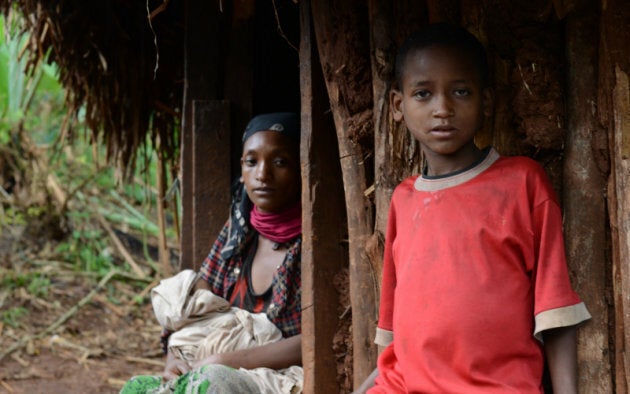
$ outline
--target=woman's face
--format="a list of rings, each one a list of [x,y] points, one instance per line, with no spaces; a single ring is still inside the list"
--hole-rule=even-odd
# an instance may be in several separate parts
[[[267,213],[282,211],[299,199],[301,188],[300,166],[297,146],[292,140],[276,131],[261,131],[254,134],[245,141],[241,161],[242,179],[245,185],[248,196],[259,211]]]

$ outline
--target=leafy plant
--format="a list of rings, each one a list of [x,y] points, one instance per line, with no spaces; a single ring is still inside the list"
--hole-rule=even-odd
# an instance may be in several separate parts
[[[56,66],[43,60],[27,75],[23,72],[25,64],[18,56],[25,40],[16,33],[20,30],[15,21],[8,27],[0,17],[0,30],[8,32],[0,38],[0,170],[3,156],[10,154],[22,189],[29,191],[21,194],[32,200],[15,203],[0,195],[0,236],[7,226],[31,227],[53,210],[51,217],[60,218],[58,222],[65,237],[53,245],[54,258],[72,262],[76,270],[93,272],[102,275],[112,269],[126,267],[116,255],[118,249],[112,246],[111,233],[103,225],[104,221],[112,227],[131,234],[143,242],[143,256],[154,269],[148,249],[149,239],[155,239],[161,230],[153,217],[157,201],[157,193],[155,189],[157,156],[148,143],[137,159],[134,172],[128,181],[122,179],[118,171],[105,163],[106,154],[104,145],[92,139],[90,133],[81,122],[81,112],[77,118],[67,115],[64,103],[65,92],[57,79],[58,71]],[[168,229],[166,237],[175,237],[175,229]]]
[[[47,296],[49,288],[51,284],[50,279],[44,276],[34,276],[31,280],[27,287],[27,291],[34,296],[42,298]]]
[[[11,290],[23,287],[26,287],[28,293],[40,298],[48,295],[48,291],[51,285],[50,279],[46,276],[35,272],[28,272],[24,273],[12,273],[3,276],[0,282],[2,288]]]
[[[14,328],[18,328],[20,325],[20,321],[29,314],[29,310],[21,306],[19,307],[14,307],[6,311],[3,311],[0,316],[0,320],[5,324]]]

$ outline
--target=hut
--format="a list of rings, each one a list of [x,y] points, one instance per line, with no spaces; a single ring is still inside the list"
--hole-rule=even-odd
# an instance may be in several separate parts
[[[33,60],[51,50],[51,58],[60,65],[62,81],[70,90],[70,109],[84,105],[95,136],[107,142],[113,159],[125,164],[148,135],[160,143],[165,155],[174,158],[183,196],[181,267],[197,267],[223,221],[230,181],[237,174],[238,138],[249,115],[270,110],[300,110],[302,119],[303,242],[303,361],[305,368],[305,393],[346,392],[363,380],[376,365],[376,349],[373,341],[377,316],[383,237],[390,195],[399,181],[418,171],[423,162],[416,144],[389,115],[388,98],[395,49],[408,33],[430,22],[449,21],[466,27],[488,47],[498,106],[476,141],[480,146],[493,145],[503,154],[531,156],[545,167],[563,204],[566,242],[572,282],[595,317],[579,329],[578,342],[580,392],[587,393],[624,393],[630,390],[630,367],[625,346],[630,340],[630,54],[630,2],[619,0],[414,1],[246,0],[150,0],[146,2],[108,2],[12,0],[1,5],[5,14],[19,10],[27,16]]]

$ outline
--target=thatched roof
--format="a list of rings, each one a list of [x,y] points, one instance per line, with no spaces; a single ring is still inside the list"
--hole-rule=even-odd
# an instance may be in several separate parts
[[[61,83],[68,90],[67,105],[71,114],[77,116],[81,107],[85,109],[85,120],[95,140],[106,144],[109,157],[123,166],[128,165],[135,156],[137,149],[145,143],[148,136],[154,142],[159,141],[160,151],[170,154],[176,151],[178,135],[183,84],[183,29],[181,3],[166,0],[132,1],[117,0],[99,1],[71,0],[50,1],[36,0],[10,0],[0,3],[0,11],[10,17],[23,16],[23,28],[29,37],[25,55],[28,59],[28,70],[50,53],[47,61],[54,62],[59,66]]]

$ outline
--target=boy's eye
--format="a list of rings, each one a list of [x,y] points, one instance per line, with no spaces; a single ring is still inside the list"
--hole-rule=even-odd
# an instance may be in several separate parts
[[[459,97],[463,97],[471,95],[470,94],[470,90],[465,88],[460,88],[462,89],[455,89],[454,91],[454,95]]]
[[[287,165],[287,160],[283,158],[278,158],[274,160],[274,164],[277,166],[282,167],[286,165]]]
[[[418,98],[419,99],[424,99],[428,98],[431,94],[428,90],[420,90],[415,92],[414,93],[414,97]]]

